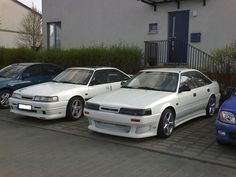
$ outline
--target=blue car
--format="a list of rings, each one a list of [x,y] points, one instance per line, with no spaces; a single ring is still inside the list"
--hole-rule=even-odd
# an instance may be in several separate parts
[[[13,64],[6,67],[0,70],[0,107],[1,109],[8,108],[9,106],[9,98],[15,90],[28,86],[45,82],[49,81],[57,75],[63,70],[62,68],[58,66],[53,64],[37,63],[19,63],[17,64]]]
[[[236,144],[236,89],[234,89],[230,98],[225,101],[222,105],[219,111],[218,116],[216,122],[216,140],[220,143],[231,143]]]

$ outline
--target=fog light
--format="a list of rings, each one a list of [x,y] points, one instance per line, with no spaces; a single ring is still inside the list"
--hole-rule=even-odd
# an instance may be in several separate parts
[[[226,136],[226,132],[221,130],[219,130],[217,131],[219,135],[224,136]]]

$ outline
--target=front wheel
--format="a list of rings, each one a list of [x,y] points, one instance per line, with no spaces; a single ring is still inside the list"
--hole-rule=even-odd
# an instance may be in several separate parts
[[[9,98],[11,97],[12,93],[12,91],[8,90],[1,90],[0,93],[0,107],[1,109],[5,109],[9,108]]]
[[[160,137],[162,137],[166,138],[170,136],[173,132],[174,126],[174,121],[175,119],[174,112],[172,111],[173,110],[168,108],[162,113],[158,128],[158,132],[157,132]]]
[[[78,97],[75,97],[71,99],[68,104],[66,114],[66,118],[67,118],[71,120],[77,120],[82,117],[83,113],[84,106],[84,102],[82,98]]]
[[[206,110],[206,117],[210,117],[209,118],[213,116],[214,116],[214,115],[216,111],[216,98],[213,96],[211,96],[208,102],[208,104]]]

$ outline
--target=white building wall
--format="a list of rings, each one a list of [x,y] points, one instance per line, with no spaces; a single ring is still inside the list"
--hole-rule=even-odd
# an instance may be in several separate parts
[[[22,21],[25,16],[29,11],[30,10],[26,8],[11,0],[1,0],[0,3],[0,46],[3,47],[12,48],[17,47],[17,37],[21,21]]]
[[[154,8],[137,0],[52,0],[43,0],[43,26],[44,46],[47,47],[47,22],[61,21],[61,45],[63,49],[72,48],[77,48],[83,46],[100,45],[98,44],[110,45],[119,43],[140,46],[138,47],[144,48],[144,41],[155,40],[166,40],[168,37],[168,12],[186,10],[190,10],[189,41],[191,33],[200,32],[202,35],[202,39],[200,43],[193,43],[193,45],[209,53],[212,49],[222,47],[236,39],[236,12],[236,0],[206,0],[206,6],[203,6],[203,0],[183,1],[180,5],[180,9],[177,9],[176,3],[170,3],[159,5],[156,12],[152,9]],[[148,31],[149,23],[158,23],[159,31],[157,34],[149,34]],[[192,16],[193,11],[197,12],[197,17]]]

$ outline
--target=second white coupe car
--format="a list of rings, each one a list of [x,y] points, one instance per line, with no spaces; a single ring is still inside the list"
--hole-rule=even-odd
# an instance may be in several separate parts
[[[121,82],[130,78],[127,74],[115,68],[103,67],[99,67],[95,68],[71,68],[67,69],[57,76],[50,82],[33,86],[28,87],[21,89],[15,91],[10,99],[10,104],[11,112],[22,115],[44,119],[53,119],[62,118],[66,117],[73,120],[79,119],[82,115],[85,101],[95,96],[96,95],[115,90],[121,87]]]
[[[92,98],[86,104],[84,111],[85,116],[87,116],[89,120],[89,129],[98,132],[113,135],[135,138],[141,138],[158,135],[164,137],[168,137],[172,134],[174,127],[175,127],[191,119],[201,116],[213,116],[214,113],[219,104],[220,95],[219,90],[219,86],[217,82],[212,80],[197,70],[189,69],[165,68],[167,69],[154,69],[144,70],[140,72],[126,83],[121,89]]]

